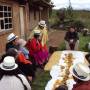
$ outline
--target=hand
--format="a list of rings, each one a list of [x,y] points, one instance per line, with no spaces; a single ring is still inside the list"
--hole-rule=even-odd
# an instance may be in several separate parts
[[[70,43],[73,43],[75,41],[72,39],[71,38]]]

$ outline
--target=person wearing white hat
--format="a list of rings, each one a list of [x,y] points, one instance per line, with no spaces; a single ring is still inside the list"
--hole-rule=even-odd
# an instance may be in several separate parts
[[[42,20],[37,24],[43,27],[46,27],[46,24],[44,20]]]
[[[37,65],[42,68],[43,68],[43,65],[44,63],[47,59],[47,57],[44,51],[43,50],[40,40],[40,36],[41,34],[40,30],[36,29],[34,31],[34,36],[31,40],[27,42],[27,45],[26,45],[30,53],[30,57],[31,55],[33,62],[32,60],[34,66],[35,65],[36,66]]]
[[[43,20],[41,20],[38,24],[38,25],[31,33],[29,39],[30,41],[34,36],[34,30],[40,30],[40,35],[39,39],[40,37],[40,42],[42,46],[43,51],[44,51],[46,58],[47,56],[47,61],[48,59],[49,54],[47,46],[48,38],[48,32],[46,24],[47,23]]]
[[[6,51],[10,48],[14,48],[19,49],[18,39],[18,35],[17,37],[14,33],[11,33],[7,38]]]
[[[6,56],[3,61],[0,65],[0,90],[31,90],[31,87],[27,79],[26,78],[19,69],[17,63],[16,65],[14,57],[10,56]]]
[[[76,82],[76,84],[74,85],[72,90],[90,90],[90,70],[88,66],[89,65],[87,65],[83,63],[78,63],[72,67],[71,70],[71,74],[72,74],[74,79]]]
[[[35,71],[31,61],[25,59],[24,55],[16,50],[17,49],[11,48],[3,55],[2,56],[0,61],[1,63],[6,56],[10,56],[14,57],[16,62],[18,65],[18,67],[24,74],[29,80],[29,81],[33,81],[32,80],[35,76]]]
[[[41,37],[39,38],[41,38],[41,42],[42,46],[46,48],[46,44],[48,40],[48,32],[46,24],[44,20],[41,20],[38,24],[38,25],[31,33],[29,37],[29,39],[33,39],[32,38],[34,35],[34,30],[40,30]]]

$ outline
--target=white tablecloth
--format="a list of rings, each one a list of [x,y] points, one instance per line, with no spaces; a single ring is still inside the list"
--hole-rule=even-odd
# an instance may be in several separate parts
[[[49,82],[48,80],[47,86],[46,84],[45,90],[52,90],[53,87],[57,79],[61,79],[63,77],[61,77],[63,73],[60,72],[62,72],[60,68],[61,65],[64,65],[65,67],[64,59],[62,58],[64,58],[66,54],[72,53],[73,55],[73,60],[74,58],[73,63],[74,66],[75,64],[80,62],[85,63],[85,52],[77,51],[62,51],[61,58],[60,56],[59,63],[53,66],[50,72],[50,74],[52,78]],[[67,79],[67,83],[66,81],[68,88],[68,90],[72,90],[73,86],[74,83],[75,85],[75,81],[73,79],[69,79],[68,81]]]

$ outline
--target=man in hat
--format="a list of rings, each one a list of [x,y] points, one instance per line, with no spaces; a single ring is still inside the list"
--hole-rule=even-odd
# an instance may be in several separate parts
[[[0,90],[31,90],[31,87],[27,79],[22,73],[19,69],[17,63],[16,65],[14,57],[10,56],[6,56],[3,61],[0,65]]]
[[[68,32],[67,30],[64,40],[65,38],[66,49],[69,50],[78,50],[79,42],[79,38],[78,34],[73,26],[71,26],[69,30]]]
[[[8,41],[6,45],[6,51],[8,51],[8,49],[13,48],[14,48],[23,53],[27,60],[28,58],[29,60],[29,51],[25,48],[26,42],[24,39],[17,38],[19,37],[17,36],[13,33],[12,33],[7,37],[7,41]]]
[[[72,90],[90,90],[90,71],[89,67],[85,64],[82,63],[78,63],[72,67],[71,72],[75,81],[76,81],[76,84],[74,85]]]
[[[18,50],[19,48],[18,40],[18,36],[17,36],[13,33],[12,33],[7,37],[7,41],[8,41],[6,45],[6,51],[10,48],[14,48]]]

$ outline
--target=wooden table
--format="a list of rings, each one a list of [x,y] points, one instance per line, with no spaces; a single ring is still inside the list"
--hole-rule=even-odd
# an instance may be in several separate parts
[[[51,70],[52,66],[58,63],[60,56],[62,52],[61,51],[57,51],[53,53],[49,59],[49,60],[44,69],[44,70],[49,71]]]

